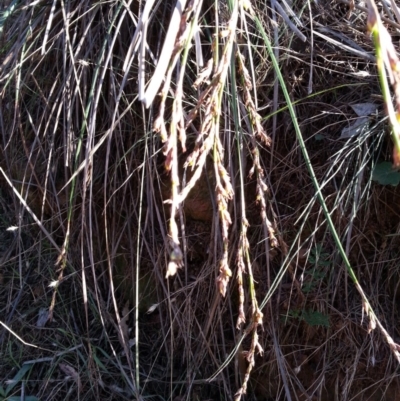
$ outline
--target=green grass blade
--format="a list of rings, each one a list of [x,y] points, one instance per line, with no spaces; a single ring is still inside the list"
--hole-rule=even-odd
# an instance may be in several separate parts
[[[10,17],[15,9],[18,2],[18,0],[13,0],[11,4],[8,7],[0,16],[0,35],[3,31],[3,29],[7,19]]]
[[[18,383],[20,383],[22,379],[25,375],[33,366],[32,364],[24,364],[14,377],[11,381],[11,382],[7,387],[5,391],[6,395],[10,393]]]

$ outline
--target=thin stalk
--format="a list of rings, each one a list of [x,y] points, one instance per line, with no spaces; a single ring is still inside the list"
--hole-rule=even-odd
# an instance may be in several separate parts
[[[351,265],[344,249],[342,245],[338,234],[333,222],[328,208],[322,193],[307,151],[297,119],[292,102],[289,95],[283,76],[282,76],[278,62],[275,57],[271,44],[261,22],[257,16],[253,14],[254,20],[262,36],[280,83],[291,117],[299,145],[313,184],[315,188],[317,197],[319,201],[328,224],[329,229],[342,259],[346,267],[347,271],[362,299],[363,304],[363,308],[370,320],[369,326],[370,330],[374,329],[377,324],[386,339],[400,364],[400,355],[397,346],[379,321],[366,295],[363,290]],[[265,305],[268,293],[261,304],[262,308]]]

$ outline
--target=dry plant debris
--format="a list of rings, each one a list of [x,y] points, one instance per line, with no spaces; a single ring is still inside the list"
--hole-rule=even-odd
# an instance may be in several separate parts
[[[398,280],[400,193],[398,186],[376,183],[376,166],[399,165],[398,64],[396,39],[400,30],[399,9],[393,0],[380,3],[352,1],[218,1],[201,0],[101,2],[80,0],[35,2],[7,0],[0,5],[0,130],[2,134],[0,168],[0,399],[51,399],[296,400],[394,400],[400,397],[398,366],[400,334],[397,325],[400,312]],[[359,116],[359,105],[373,105],[374,110]],[[361,121],[364,129],[345,136]]]

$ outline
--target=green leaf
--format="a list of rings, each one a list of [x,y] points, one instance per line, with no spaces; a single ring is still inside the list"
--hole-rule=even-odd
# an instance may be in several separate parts
[[[315,287],[315,283],[311,282],[307,282],[309,283],[305,283],[302,288],[303,293],[307,294],[313,291]]]
[[[40,401],[37,397],[33,396],[25,396],[24,399],[26,401]],[[21,401],[21,396],[13,396],[8,398],[7,397],[7,401]]]
[[[0,397],[6,397],[6,394],[4,389],[0,384]]]
[[[321,312],[309,310],[310,311],[304,311],[302,314],[302,318],[308,325],[313,326],[320,326],[329,327],[329,320],[328,316],[321,313]]]
[[[97,356],[96,354],[92,354],[93,358],[96,363],[100,368],[103,372],[105,372],[109,373],[109,372],[102,362],[101,361]]]
[[[5,393],[6,391],[6,395],[10,393],[17,384],[21,381],[23,377],[33,366],[33,364],[24,364],[26,365],[22,365],[21,369],[20,369],[11,381],[11,382],[7,387]]]
[[[397,186],[400,182],[400,173],[392,168],[392,163],[388,162],[383,162],[376,165],[372,175],[372,179],[382,185],[388,185]]]

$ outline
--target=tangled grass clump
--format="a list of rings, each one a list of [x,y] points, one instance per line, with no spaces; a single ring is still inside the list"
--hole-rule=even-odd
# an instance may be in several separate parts
[[[2,134],[0,170],[0,235],[8,245],[1,250],[0,295],[0,399],[24,394],[31,399],[235,399],[393,400],[400,392],[396,371],[399,355],[397,264],[398,252],[399,188],[373,182],[376,164],[397,154],[396,108],[391,107],[390,89],[385,79],[385,67],[397,94],[397,50],[382,39],[400,28],[394,3],[377,8],[369,1],[369,12],[356,2],[220,1],[196,0],[168,2],[54,0],[50,2],[5,1],[0,10],[0,125]],[[367,19],[374,35],[384,99],[380,95],[372,42],[365,34]],[[385,109],[389,112],[395,151],[388,139]],[[365,103],[372,112],[362,116],[355,112]]]

